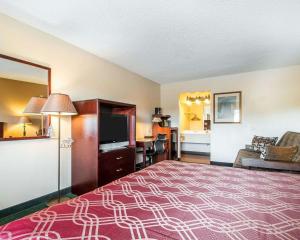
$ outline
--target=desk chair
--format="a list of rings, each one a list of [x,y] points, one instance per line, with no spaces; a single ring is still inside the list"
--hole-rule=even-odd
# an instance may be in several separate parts
[[[166,149],[165,142],[166,144],[166,135],[164,134],[158,134],[156,139],[153,145],[153,147],[146,151],[146,156],[149,160],[149,163],[150,165],[153,164],[153,157],[156,155],[160,154],[164,154]]]
[[[167,141],[165,140],[167,140],[166,135],[167,134],[158,134],[157,136],[157,140]]]
[[[154,148],[152,148],[154,147],[150,148],[147,150],[146,151],[146,159],[148,159],[149,165],[152,165],[153,163],[153,157],[155,154]]]
[[[136,171],[138,171],[142,169],[143,167],[143,149],[138,147],[136,149],[136,159],[135,163],[136,167]]]

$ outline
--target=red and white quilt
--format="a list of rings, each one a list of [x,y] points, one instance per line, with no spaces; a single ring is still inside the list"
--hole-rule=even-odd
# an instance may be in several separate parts
[[[103,187],[59,205],[54,206],[36,213],[32,215],[0,227],[0,239],[69,239],[100,240],[116,239],[120,240],[133,239],[176,239],[193,240],[197,239],[210,240],[241,240],[249,239],[280,240],[300,239],[300,175],[292,174],[264,172],[197,164],[185,163],[174,161],[163,161],[133,174],[129,175]]]

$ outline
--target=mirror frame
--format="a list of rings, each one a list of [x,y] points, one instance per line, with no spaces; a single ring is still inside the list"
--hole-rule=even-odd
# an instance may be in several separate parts
[[[6,55],[0,53],[0,58],[2,58],[20,63],[25,64],[39,68],[43,69],[48,71],[48,96],[50,96],[51,92],[51,68],[49,67],[34,63],[26,60],[20,59]],[[47,136],[35,136],[31,137],[20,137],[4,138],[0,138],[0,142],[3,141],[9,141],[26,140],[39,139],[43,139],[50,138]],[[50,125],[50,117],[48,117],[48,125]]]

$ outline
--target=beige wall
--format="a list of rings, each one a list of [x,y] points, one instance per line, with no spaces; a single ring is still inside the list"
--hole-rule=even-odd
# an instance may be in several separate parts
[[[221,92],[242,91],[242,124],[213,124],[211,136],[211,156],[213,161],[226,162],[233,162],[239,149],[251,142],[253,135],[274,136],[282,136],[287,130],[300,132],[300,126],[299,122],[300,116],[300,96],[299,92],[300,86],[300,66],[290,66],[290,67],[245,73],[208,78],[162,85],[161,88],[161,105],[165,114],[171,114],[172,126],[179,126],[179,115],[178,98],[180,94],[184,92],[205,91],[210,91],[213,93]]]
[[[5,138],[12,137],[23,137],[23,129],[22,124],[18,124],[19,117],[23,115],[23,112],[29,100],[34,96],[47,96],[48,86],[46,85],[38,84],[27,82],[8,79],[0,78],[0,122],[5,122],[4,136]],[[32,123],[26,127],[27,136],[36,136],[36,132],[40,127],[40,117],[29,116]]]
[[[160,86],[156,83],[108,62],[69,44],[52,36],[20,23],[4,15],[0,15],[1,37],[1,42],[0,49],[2,53],[42,64],[52,68],[52,92],[62,92],[70,95],[73,100],[77,100],[97,98],[119,101],[135,104],[137,105],[137,132],[138,136],[142,136],[145,131],[144,125],[150,129],[151,115],[154,107],[160,105]]]
[[[106,61],[58,39],[0,14],[0,25],[1,33],[0,49],[1,53],[28,60],[51,67],[52,71],[52,92],[62,92],[70,95],[73,100],[99,98],[137,104],[137,137],[142,136],[151,129],[151,115],[155,107],[160,105],[160,85]],[[56,190],[57,177],[56,145],[52,140],[37,140],[35,141],[13,142],[0,142],[0,149],[1,155],[0,160],[1,172],[6,174],[0,174],[0,209],[43,195]],[[70,168],[70,150],[63,150],[62,186],[66,187],[71,185]],[[63,135],[70,135],[70,121],[67,117],[63,123]],[[36,174],[42,170],[43,174]],[[16,171],[21,168],[22,172]]]

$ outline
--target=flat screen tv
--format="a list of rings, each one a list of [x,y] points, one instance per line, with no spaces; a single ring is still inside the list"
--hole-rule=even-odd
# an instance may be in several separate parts
[[[128,117],[125,115],[106,113],[101,113],[100,120],[100,144],[115,143],[129,141],[128,126]]]

